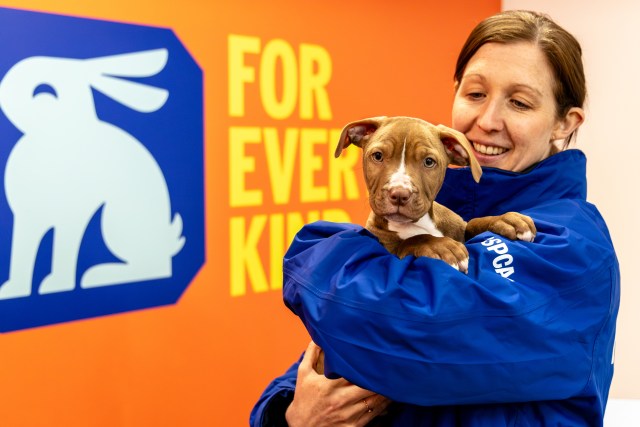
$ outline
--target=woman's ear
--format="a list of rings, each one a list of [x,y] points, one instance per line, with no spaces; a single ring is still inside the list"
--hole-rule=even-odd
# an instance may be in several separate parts
[[[579,107],[572,107],[562,119],[558,120],[552,136],[552,140],[560,140],[568,138],[571,135],[579,128],[584,121],[585,117],[585,114],[583,109]]]

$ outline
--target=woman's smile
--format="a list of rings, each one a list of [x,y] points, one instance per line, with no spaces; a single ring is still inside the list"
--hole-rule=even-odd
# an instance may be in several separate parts
[[[489,156],[497,156],[502,154],[508,151],[508,149],[496,146],[488,145],[483,144],[472,141],[472,145],[477,154]]]

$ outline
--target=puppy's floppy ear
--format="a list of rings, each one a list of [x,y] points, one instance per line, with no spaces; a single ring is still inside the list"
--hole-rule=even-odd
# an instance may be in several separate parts
[[[478,183],[482,174],[482,170],[473,153],[471,145],[463,133],[442,125],[438,125],[437,128],[439,132],[441,140],[446,150],[452,164],[463,166],[470,166],[473,178]]]
[[[363,143],[367,141],[371,135],[377,130],[386,118],[385,116],[380,116],[361,120],[349,123],[343,128],[335,153],[336,158],[340,156],[343,150],[352,144],[362,148]]]

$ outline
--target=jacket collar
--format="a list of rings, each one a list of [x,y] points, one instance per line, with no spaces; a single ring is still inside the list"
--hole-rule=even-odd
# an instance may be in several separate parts
[[[469,168],[448,168],[442,188],[436,200],[456,212],[467,221],[471,218],[490,215],[499,215],[509,211],[522,211],[548,201],[560,199],[586,199],[586,157],[582,151],[572,148],[549,157],[523,173],[519,173],[492,168],[484,168],[480,183],[475,183]]]

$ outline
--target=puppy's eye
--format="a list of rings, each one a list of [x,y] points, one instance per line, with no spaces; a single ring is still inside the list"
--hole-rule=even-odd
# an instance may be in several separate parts
[[[428,157],[424,159],[423,163],[426,168],[432,168],[436,165],[436,161],[432,158],[430,157]]]
[[[373,153],[372,154],[371,156],[373,160],[377,162],[381,162],[383,160],[383,156],[382,152],[378,151]]]

